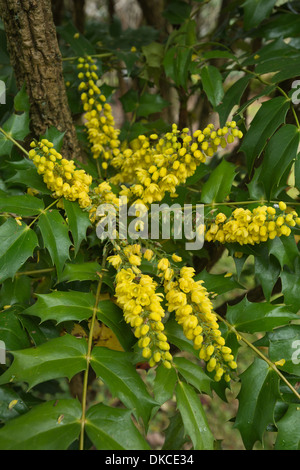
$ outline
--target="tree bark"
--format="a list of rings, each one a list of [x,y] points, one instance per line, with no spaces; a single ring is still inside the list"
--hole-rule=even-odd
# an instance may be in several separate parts
[[[74,23],[77,28],[82,34],[84,33],[85,23],[85,0],[73,0],[73,13]]]
[[[0,0],[0,14],[4,23],[11,63],[14,70],[18,87],[21,88],[25,81],[30,103],[30,112],[31,130],[35,137],[43,135],[48,128],[54,126],[61,132],[65,132],[64,142],[62,151],[67,158],[78,158],[80,150],[67,99],[62,67],[62,59],[58,44],[51,8],[51,0]]]

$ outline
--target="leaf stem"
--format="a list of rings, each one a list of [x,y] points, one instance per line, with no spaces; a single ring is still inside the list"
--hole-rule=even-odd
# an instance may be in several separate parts
[[[46,269],[41,269],[25,271],[16,273],[16,277],[24,275],[30,275],[44,273],[52,272],[56,269],[54,268],[44,268]]]
[[[273,362],[249,341],[247,339],[244,335],[237,331],[233,325],[232,325],[226,320],[223,317],[216,313],[217,318],[225,324],[228,328],[230,330],[236,335],[237,339],[242,341],[256,353],[260,358],[266,362],[283,381],[290,389],[295,396],[300,400],[300,395],[297,391],[276,366]]]
[[[88,383],[89,371],[91,357],[91,353],[93,345],[93,336],[94,328],[97,316],[98,306],[100,299],[102,284],[103,280],[103,276],[102,272],[105,266],[107,254],[107,249],[104,249],[102,261],[101,270],[98,274],[100,278],[98,282],[96,294],[96,298],[94,306],[91,320],[88,340],[87,355],[86,357],[87,361],[87,366],[84,373],[83,385],[82,400],[82,409],[81,426],[81,430],[79,444],[79,450],[84,450],[84,436],[86,420],[87,396]]]

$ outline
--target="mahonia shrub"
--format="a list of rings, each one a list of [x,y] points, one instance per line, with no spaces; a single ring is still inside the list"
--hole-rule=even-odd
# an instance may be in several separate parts
[[[133,450],[174,449],[217,450],[220,430],[214,428],[211,415],[216,400],[226,402],[230,395],[237,396],[238,408],[233,420],[241,438],[241,448],[251,449],[261,445],[287,450],[300,448],[299,377],[300,373],[299,276],[299,125],[294,76],[300,57],[298,37],[299,15],[285,6],[256,9],[254,2],[230,6],[227,26],[214,32],[213,41],[206,41],[197,30],[196,13],[207,7],[171,1],[163,14],[169,25],[177,25],[166,41],[160,38],[154,28],[144,26],[133,32],[105,28],[83,37],[70,23],[60,28],[70,109],[82,119],[76,128],[82,147],[82,162],[63,157],[63,134],[51,127],[46,134],[34,140],[29,133],[29,101],[24,87],[16,95],[11,118],[1,114],[0,161],[1,176],[0,261],[1,302],[0,323],[0,449],[40,450],[95,449]],[[169,220],[169,237],[151,238],[147,218],[154,204],[180,207]],[[191,221],[197,223],[197,206],[202,205],[205,219],[194,234],[203,238],[203,246],[188,250],[186,236],[176,237],[174,228],[187,222],[186,205],[191,209]],[[104,77],[119,70],[117,91],[125,76],[130,87],[120,98],[126,119],[120,129],[116,124],[113,89]],[[169,412],[160,447],[151,442],[152,426],[166,407]],[[163,113],[173,92],[179,96],[179,118],[169,123]],[[202,99],[207,112],[199,126],[186,104]],[[108,238],[98,231],[107,223],[107,210],[116,218]],[[124,235],[124,210],[132,208],[125,221],[135,228]],[[283,38],[275,39],[282,23],[287,24]],[[266,98],[258,108],[252,107],[260,97]],[[161,230],[165,224],[163,217],[158,223]]]

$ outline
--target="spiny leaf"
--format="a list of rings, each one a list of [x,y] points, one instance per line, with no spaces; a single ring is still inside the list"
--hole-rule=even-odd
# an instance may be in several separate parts
[[[14,360],[11,366],[0,378],[0,384],[5,384],[12,381],[17,382],[26,382],[30,388],[40,383],[57,378],[64,377],[70,379],[77,373],[86,368],[86,362],[87,344],[85,339],[78,339],[70,335],[66,335],[61,337],[53,339],[35,348],[24,349],[17,351],[13,351]]]
[[[80,421],[81,415],[81,408],[80,403],[76,400],[64,400],[54,401],[54,400],[36,406],[25,414],[9,421],[4,427],[0,429],[0,450],[67,450],[70,444],[78,438],[81,427]]]

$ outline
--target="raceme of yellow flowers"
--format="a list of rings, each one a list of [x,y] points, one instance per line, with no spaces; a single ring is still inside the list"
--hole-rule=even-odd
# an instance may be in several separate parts
[[[102,167],[107,170],[108,162],[114,155],[118,155],[120,143],[118,139],[120,131],[115,128],[115,124],[110,105],[106,101],[106,99],[97,85],[99,78],[96,72],[98,69],[92,57],[85,58],[79,58],[79,63],[77,67],[79,71],[78,77],[80,80],[79,91],[81,91],[81,99],[85,113],[85,125],[88,131],[88,139],[90,143],[93,156],[96,159],[101,156],[102,160]]]
[[[142,349],[142,356],[149,361],[149,365],[153,366],[160,362],[167,368],[172,367],[172,358],[169,345],[162,320],[166,312],[160,303],[166,298],[166,307],[170,313],[174,311],[176,320],[182,327],[186,338],[192,341],[195,349],[199,351],[199,358],[207,362],[207,370],[215,373],[214,380],[219,381],[223,376],[226,381],[230,381],[230,371],[237,367],[231,349],[227,347],[219,329],[219,325],[206,289],[202,286],[203,281],[194,281],[195,272],[193,268],[187,267],[180,268],[175,264],[183,260],[176,255],[172,255],[172,265],[168,258],[162,258],[157,263],[157,258],[151,248],[142,252],[140,244],[126,245],[123,249],[120,245],[116,246],[116,255],[111,256],[107,259],[118,271],[116,278],[116,296],[118,304],[123,308],[125,321],[133,327],[135,336],[139,339],[138,344]],[[156,292],[159,285],[150,276],[143,274],[139,268],[142,262],[142,257],[156,263],[157,271],[164,288],[164,294]]]
[[[81,208],[88,208],[91,204],[91,200],[89,194],[92,177],[86,174],[84,170],[80,170],[76,169],[75,162],[71,160],[64,159],[61,154],[54,149],[54,145],[45,138],[40,142],[32,141],[29,153],[29,157],[34,163],[39,174],[43,176],[43,179],[48,188],[53,192],[53,196],[57,198],[63,197],[71,201],[78,201]]]
[[[224,213],[218,213],[214,221],[207,228],[205,235],[206,241],[218,241],[221,243],[232,243],[236,242],[241,245],[248,244],[256,244],[284,235],[289,236],[291,232],[291,227],[296,225],[300,225],[300,219],[296,211],[285,212],[287,208],[285,202],[279,202],[279,214],[274,207],[264,205],[255,208],[251,211],[248,209],[238,208],[234,210],[231,216],[227,218]]]
[[[118,210],[120,202],[118,196],[112,189],[112,183],[121,186],[120,194],[136,204],[140,202],[146,206],[162,200],[167,193],[176,198],[176,188],[195,172],[198,166],[219,149],[242,137],[234,121],[226,123],[225,127],[215,130],[211,123],[202,131],[198,130],[191,135],[187,128],[180,131],[174,123],[171,131],[160,137],[155,134],[148,136],[142,135],[130,143],[119,143],[119,131],[115,126],[110,106],[98,86],[97,66],[92,58],[79,58],[78,70],[79,88],[83,105],[85,124],[93,157],[101,161],[103,169],[107,169],[109,164],[118,171],[110,180],[95,184],[85,171],[77,169],[74,161],[64,159],[47,139],[32,142],[29,155],[47,186],[53,193],[54,197],[78,202],[81,208],[88,211],[92,222],[97,222],[96,212],[99,204],[110,203]],[[167,312],[175,314],[175,319],[182,328],[187,339],[191,341],[200,358],[206,362],[208,371],[214,371],[215,380],[219,381],[223,376],[226,381],[230,381],[231,371],[237,367],[232,352],[224,343],[208,292],[201,281],[194,281],[194,268],[177,266],[182,259],[175,254],[170,259],[150,249],[143,250],[140,244],[130,244],[125,240],[112,241],[115,254],[108,257],[108,262],[117,270],[115,294],[118,304],[122,307],[125,320],[133,329],[143,356],[151,366],[161,363],[167,368],[172,367],[172,358],[163,320]],[[288,236],[295,225],[300,225],[300,220],[295,211],[288,212],[285,203],[279,202],[279,212],[275,207],[261,206],[251,210],[238,208],[228,217],[220,212],[214,218],[207,220],[205,228],[205,240],[223,243],[255,244],[283,235]],[[143,257],[157,268],[157,277],[162,282],[156,282],[153,277],[142,273],[141,266]]]

